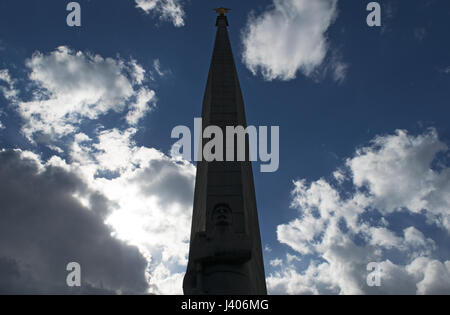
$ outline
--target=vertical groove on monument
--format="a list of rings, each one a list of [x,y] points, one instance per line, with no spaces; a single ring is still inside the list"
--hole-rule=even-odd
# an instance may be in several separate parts
[[[241,162],[236,161],[236,140],[235,138],[235,161],[225,161],[226,153],[226,126],[246,126],[244,104],[227,30],[228,22],[226,17],[222,12],[217,18],[217,30],[213,53],[202,108],[202,128],[212,125],[222,128],[224,139],[224,161],[207,162],[203,160],[197,163],[197,169],[188,266],[183,285],[184,294],[267,294],[254,186],[252,168],[248,155],[248,137],[245,144],[246,160]],[[204,139],[203,144],[207,143],[210,139]]]

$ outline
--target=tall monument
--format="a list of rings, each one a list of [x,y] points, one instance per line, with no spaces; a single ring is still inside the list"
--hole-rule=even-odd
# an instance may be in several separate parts
[[[248,136],[245,138],[245,158],[242,162],[237,159],[237,141],[231,146],[224,145],[223,161],[206,162],[203,156],[197,165],[197,169],[190,244],[189,260],[183,284],[184,294],[209,294],[262,295],[267,294],[254,186],[252,168],[249,156]],[[247,128],[243,99],[227,30],[228,24],[226,14],[229,9],[217,8],[216,38],[202,106],[202,131],[209,126],[219,126],[224,136],[224,143],[231,143],[226,135],[226,126]],[[226,161],[226,153],[233,150],[235,161]],[[203,145],[208,141],[203,140]],[[237,136],[233,135],[235,141]]]

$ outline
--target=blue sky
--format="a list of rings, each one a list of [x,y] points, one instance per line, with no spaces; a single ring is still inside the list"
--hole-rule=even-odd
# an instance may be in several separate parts
[[[21,150],[13,157],[21,170],[25,161],[47,170],[62,168],[87,187],[69,194],[81,207],[95,212],[94,194],[105,197],[105,213],[96,220],[105,220],[120,246],[137,246],[145,261],[150,291],[157,293],[178,293],[185,264],[195,166],[187,162],[176,162],[170,158],[171,130],[178,125],[192,126],[194,117],[199,117],[215,33],[215,15],[211,8],[222,6],[231,7],[229,32],[244,97],[248,124],[259,126],[280,126],[280,169],[274,173],[261,173],[254,167],[255,182],[269,292],[285,294],[320,293],[450,293],[449,213],[450,199],[449,151],[450,45],[448,39],[450,4],[445,1],[380,1],[382,27],[367,27],[367,1],[321,0],[312,4],[305,0],[199,1],[168,0],[146,1],[80,1],[82,27],[66,26],[66,1],[3,1],[0,5],[0,127],[0,145],[5,155],[13,149]],[[386,281],[378,289],[365,285],[365,265],[371,261],[382,262]],[[88,283],[95,288],[101,279],[108,289],[116,292],[139,291],[142,287],[124,286],[93,274]],[[22,244],[13,244],[0,257],[10,257],[20,271],[30,252],[17,253]],[[34,258],[42,270],[60,258],[57,252],[46,257]],[[36,178],[42,175],[37,171],[28,175]],[[440,273],[446,274],[439,282],[435,276]],[[125,118],[136,112],[136,120]],[[25,290],[18,281],[14,288]]]

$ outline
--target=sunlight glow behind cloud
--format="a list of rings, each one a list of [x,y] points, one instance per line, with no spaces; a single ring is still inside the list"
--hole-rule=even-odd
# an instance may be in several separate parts
[[[7,70],[0,71],[0,79],[6,83],[2,92],[6,96],[12,95],[9,90],[15,91],[11,101],[24,120],[23,132],[31,141],[40,134],[48,135],[44,145],[52,149],[54,155],[43,161],[40,154],[23,151],[22,156],[32,158],[42,173],[55,168],[65,170],[67,178],[76,175],[87,189],[70,193],[70,197],[91,211],[99,211],[99,204],[89,197],[94,193],[104,199],[102,211],[105,222],[112,230],[114,239],[137,247],[147,262],[146,274],[141,276],[149,284],[151,293],[166,294],[181,293],[183,272],[187,262],[195,167],[188,162],[173,159],[156,149],[137,145],[134,140],[139,122],[156,102],[156,93],[145,85],[147,73],[162,71],[158,62],[153,69],[147,71],[133,59],[129,62],[82,52],[76,52],[67,47],[59,47],[49,54],[37,52],[25,63],[30,72],[29,78],[34,100],[24,101],[17,97],[24,91],[14,88],[14,81]],[[101,125],[92,131],[85,128],[85,121],[97,120],[110,111],[118,113],[120,122],[115,128],[107,129]]]

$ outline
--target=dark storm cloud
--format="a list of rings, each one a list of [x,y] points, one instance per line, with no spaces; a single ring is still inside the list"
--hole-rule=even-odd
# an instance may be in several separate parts
[[[102,195],[90,191],[76,175],[58,167],[49,166],[42,170],[34,160],[22,158],[20,153],[15,151],[2,151],[0,155],[0,293],[142,293],[148,288],[144,273],[146,266],[146,261],[137,248],[127,245],[111,236],[111,229],[103,223],[105,216],[112,205]],[[74,289],[66,287],[67,265],[71,261],[78,262],[81,266],[82,288]],[[88,197],[92,209],[87,209],[72,195],[79,194]]]
[[[158,197],[160,202],[164,204],[175,202],[185,205],[192,204],[193,199],[194,185],[193,175],[180,172],[180,169],[178,165],[169,160],[153,160],[147,168],[145,168],[143,172],[138,175],[134,181],[138,182],[141,188],[141,192],[145,195],[153,195]]]

